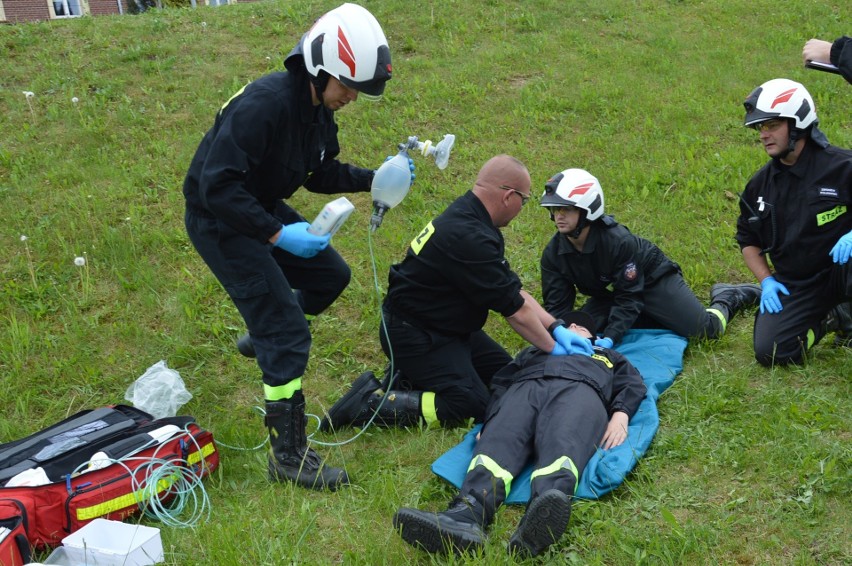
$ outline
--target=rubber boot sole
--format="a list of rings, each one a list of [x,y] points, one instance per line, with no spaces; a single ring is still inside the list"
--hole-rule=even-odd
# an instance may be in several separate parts
[[[329,410],[326,417],[320,423],[319,430],[324,432],[350,425],[358,416],[364,408],[365,400],[368,395],[380,388],[381,385],[371,370],[363,373],[355,380],[350,388]]]
[[[475,552],[484,546],[484,533],[478,525],[454,520],[450,518],[440,516],[436,513],[422,511],[417,509],[402,508],[393,516],[393,523],[394,527],[408,544],[434,554],[446,554],[450,553],[459,554],[466,552]]]
[[[350,484],[348,475],[343,469],[330,467],[323,465],[318,469],[309,469],[304,466],[293,468],[280,465],[270,456],[268,462],[268,476],[270,481],[280,483],[294,483],[301,487],[318,491],[336,491],[340,488]]]
[[[522,557],[537,556],[546,550],[560,538],[567,528],[571,514],[571,497],[561,491],[553,489],[545,492],[533,500],[526,511],[517,529],[510,539],[507,552]]]

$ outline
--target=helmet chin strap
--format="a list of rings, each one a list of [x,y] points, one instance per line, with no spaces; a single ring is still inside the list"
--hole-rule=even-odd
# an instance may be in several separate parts
[[[575,239],[579,237],[583,229],[588,225],[587,216],[587,211],[584,209],[580,209],[580,216],[578,220],[577,226],[574,230],[567,234],[569,238]]]
[[[781,154],[775,157],[775,159],[780,160],[785,158],[791,153],[795,150],[795,146],[798,140],[802,138],[804,131],[793,127],[793,120],[788,120],[789,125],[790,123],[789,129],[788,144],[786,150]]]
[[[324,103],[323,96],[324,91],[327,87],[330,76],[327,72],[320,70],[317,76],[310,75],[310,79],[311,83],[314,87],[316,97],[321,105]]]

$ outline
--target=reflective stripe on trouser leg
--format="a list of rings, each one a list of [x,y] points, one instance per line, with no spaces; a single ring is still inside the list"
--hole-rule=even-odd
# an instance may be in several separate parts
[[[721,326],[721,332],[718,334],[721,335],[726,332],[726,326],[728,321],[724,314],[720,311],[716,309],[712,308],[706,308],[707,312],[712,314],[716,316],[720,320]]]
[[[575,482],[574,489],[571,495],[576,492],[579,480],[579,473],[573,461],[567,456],[562,456],[548,466],[534,470],[531,475],[530,482],[536,479],[537,477],[556,473],[566,469],[571,472],[575,478]]]
[[[264,396],[267,401],[278,401],[292,398],[295,393],[301,389],[301,377],[294,379],[283,385],[277,386],[271,386],[264,383]]]
[[[423,392],[421,398],[421,414],[428,428],[434,428],[440,425],[437,414],[437,410],[435,404],[435,392]]]
[[[483,454],[478,454],[472,460],[466,473],[470,473],[476,466],[482,466],[492,474],[496,478],[502,481],[504,485],[506,496],[510,493],[513,478],[512,474],[500,466],[492,459],[488,456]]]

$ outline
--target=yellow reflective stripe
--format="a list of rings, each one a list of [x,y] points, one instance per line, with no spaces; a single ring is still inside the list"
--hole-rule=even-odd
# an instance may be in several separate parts
[[[224,103],[220,109],[220,112],[224,110],[229,104],[232,101],[243,93],[248,84],[246,84],[241,88],[231,97]]]
[[[278,386],[270,386],[264,383],[264,391],[265,399],[269,401],[279,401],[283,399],[290,399],[297,391],[301,389],[301,376],[291,381],[284,385]]]
[[[813,346],[815,342],[815,334],[813,330],[814,329],[808,329],[807,336],[807,343],[806,350],[810,350]]]
[[[149,485],[138,490],[89,507],[82,507],[76,510],[77,519],[82,521],[104,516],[110,513],[136,505],[154,496]],[[213,453],[215,449],[211,442],[201,447],[201,451],[196,451],[188,455],[187,460],[188,464],[194,464]],[[158,480],[156,492],[158,494],[170,488],[180,477],[180,471]]]
[[[722,327],[722,333],[724,334],[726,330],[727,320],[722,312],[716,309],[711,308],[707,308],[706,311],[718,317],[721,323]]]
[[[597,360],[605,364],[608,368],[612,369],[613,368],[613,364],[612,363],[606,356],[598,354],[592,354],[592,358]]]
[[[837,205],[834,209],[817,214],[816,218],[818,226],[822,226],[836,219],[848,211],[846,205]]]
[[[425,244],[434,233],[435,230],[432,222],[430,221],[422,231],[411,241],[410,246],[416,255],[420,255],[419,254]]]
[[[546,467],[537,469],[531,473],[530,481],[534,480],[537,477],[555,473],[567,468],[571,471],[575,478],[574,494],[575,493],[578,485],[579,475],[577,468],[571,459],[567,455],[559,458],[550,465]]]
[[[505,488],[506,495],[508,495],[511,489],[511,485],[514,477],[506,470],[501,467],[492,459],[486,455],[481,454],[476,456],[472,459],[467,472],[469,472],[475,467],[480,465],[484,467],[495,477],[503,481]]]
[[[423,392],[421,398],[421,414],[426,423],[427,428],[434,428],[440,425],[437,415],[437,412],[435,404],[435,392]]]

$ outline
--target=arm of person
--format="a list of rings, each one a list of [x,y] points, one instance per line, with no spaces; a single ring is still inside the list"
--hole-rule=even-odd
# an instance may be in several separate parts
[[[601,441],[601,445],[604,450],[610,449],[623,443],[627,437],[629,417],[624,411],[615,411],[611,416],[603,437]]]
[[[522,289],[520,293],[524,300],[524,303],[519,310],[505,318],[514,331],[531,344],[537,347],[544,352],[552,352],[556,343],[547,328],[555,322],[555,318],[544,310],[532,296]]]
[[[762,282],[767,277],[772,275],[766,256],[760,255],[760,249],[755,246],[746,246],[742,248],[742,254],[746,265],[756,278],[758,282]]]
[[[558,318],[574,309],[577,293],[576,287],[573,281],[562,273],[557,263],[558,258],[556,250],[557,244],[552,240],[545,249],[542,255],[540,263],[543,304],[543,308]]]

